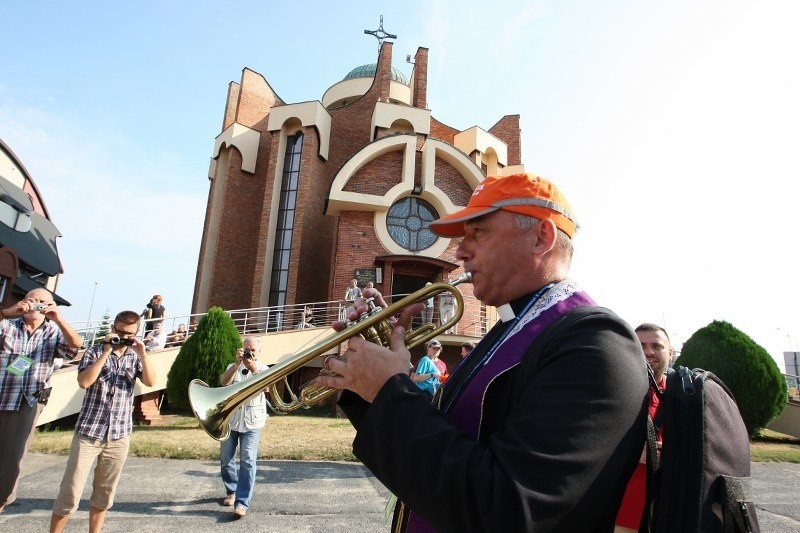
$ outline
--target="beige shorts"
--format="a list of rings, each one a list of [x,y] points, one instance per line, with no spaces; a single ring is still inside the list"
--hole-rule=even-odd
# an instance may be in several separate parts
[[[113,504],[114,497],[123,466],[127,458],[130,441],[130,436],[114,441],[103,441],[92,439],[75,432],[71,446],[70,455],[58,495],[54,503],[53,514],[60,516],[68,516],[76,512],[92,464],[97,458],[97,464],[94,470],[93,483],[90,505],[98,510],[108,510]]]

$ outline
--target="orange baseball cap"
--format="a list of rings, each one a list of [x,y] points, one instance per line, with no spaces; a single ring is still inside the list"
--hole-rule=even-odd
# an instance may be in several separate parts
[[[500,209],[541,219],[550,219],[572,239],[578,225],[567,200],[553,183],[532,173],[521,173],[502,177],[488,177],[476,187],[466,207],[454,213],[442,217],[430,223],[430,230],[441,236],[450,237],[464,236],[465,232],[464,222],[491,213]]]

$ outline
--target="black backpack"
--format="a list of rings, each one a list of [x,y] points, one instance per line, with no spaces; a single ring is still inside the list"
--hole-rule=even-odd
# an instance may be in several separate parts
[[[652,533],[677,532],[760,532],[755,510],[750,493],[750,458],[748,434],[733,396],[723,382],[711,372],[679,366],[675,371],[667,374],[664,393],[659,390],[650,372],[650,386],[660,398],[660,407],[654,421],[648,417],[647,498],[640,531]],[[663,428],[663,448],[659,459],[656,449],[658,428]]]

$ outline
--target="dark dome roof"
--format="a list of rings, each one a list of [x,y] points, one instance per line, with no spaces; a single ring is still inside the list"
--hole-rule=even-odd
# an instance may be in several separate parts
[[[373,63],[359,66],[350,71],[344,78],[343,81],[345,80],[364,77],[370,78],[374,78],[376,71],[377,64]],[[410,85],[408,78],[404,74],[394,67],[391,67],[391,79],[405,85]]]

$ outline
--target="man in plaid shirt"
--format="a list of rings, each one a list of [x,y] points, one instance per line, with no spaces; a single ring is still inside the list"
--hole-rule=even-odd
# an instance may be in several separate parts
[[[16,486],[22,460],[29,446],[37,419],[49,396],[49,381],[54,369],[54,359],[73,359],[82,343],[82,339],[63,319],[49,290],[39,287],[29,292],[23,300],[8,308],[0,310],[0,405],[0,493],[0,511],[15,499]]]
[[[132,424],[134,389],[137,378],[146,386],[154,386],[157,376],[142,341],[136,338],[140,321],[139,314],[133,311],[123,311],[116,316],[111,330],[101,344],[90,347],[82,357],[77,376],[79,387],[87,389],[76,425],[69,458],[58,496],[54,503],[50,532],[61,532],[72,514],[76,511],[92,464],[97,459],[89,510],[89,532],[101,531],[107,510],[112,506],[115,492],[128,453]]]

